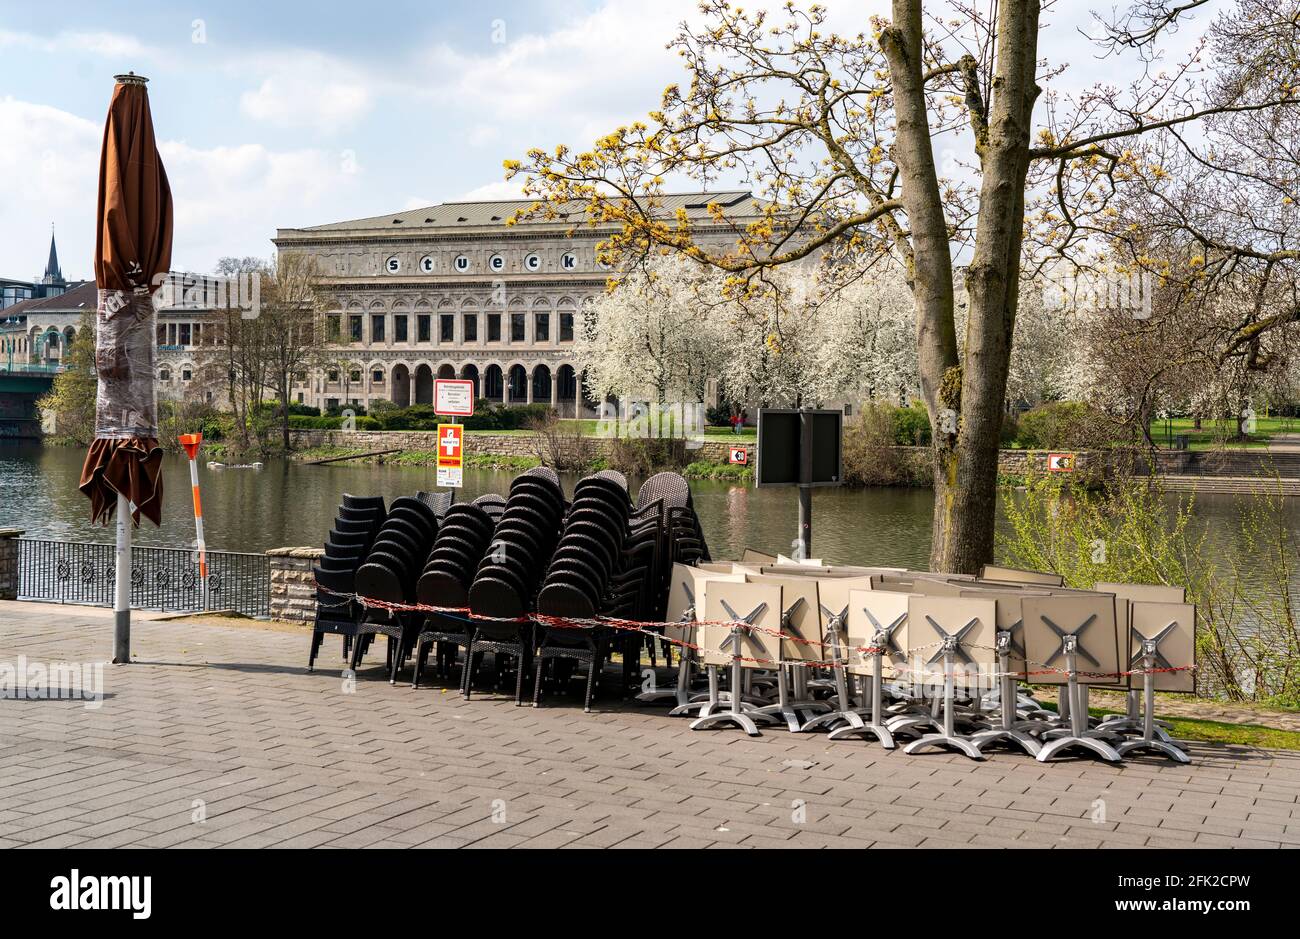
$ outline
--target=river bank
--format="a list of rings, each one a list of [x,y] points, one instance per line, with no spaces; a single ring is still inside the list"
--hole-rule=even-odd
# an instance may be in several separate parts
[[[706,437],[683,441],[626,439],[570,434],[556,436],[526,431],[504,432],[465,432],[465,466],[489,469],[524,469],[544,463],[580,472],[611,468],[632,474],[653,467],[674,469],[691,478],[752,483],[757,446],[753,438]],[[436,431],[349,431],[312,429],[291,431],[294,449],[289,458],[301,462],[354,456],[357,462],[417,466],[436,466]],[[875,448],[865,460],[846,447],[845,478],[849,486],[901,486],[931,489],[931,448],[896,446]],[[1047,450],[1000,450],[999,475],[1004,483],[1017,484],[1030,476],[1048,473],[1051,455]],[[1115,454],[1102,451],[1079,451],[1073,454],[1072,479],[1085,488],[1096,488],[1114,474]],[[732,450],[743,449],[747,463],[740,465],[731,462]],[[392,449],[400,453],[377,454]]]

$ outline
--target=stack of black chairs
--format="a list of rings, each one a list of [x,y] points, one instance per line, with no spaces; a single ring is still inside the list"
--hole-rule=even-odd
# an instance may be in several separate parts
[[[690,565],[710,561],[710,556],[702,527],[695,512],[689,484],[679,473],[662,472],[647,479],[640,487],[630,521],[634,537],[655,543],[649,574],[644,583],[645,593],[634,619],[658,622],[665,616],[672,569],[675,563]],[[626,686],[633,686],[640,671],[640,655],[643,645],[648,645],[653,665],[658,665],[653,640],[643,636],[634,642],[630,638],[624,647],[624,677]],[[665,645],[666,664],[671,665],[671,649]]]
[[[632,507],[624,476],[607,470],[580,480],[574,488],[574,496],[563,522],[563,530],[535,606],[543,614],[574,619],[590,619],[600,614],[623,613],[613,591],[623,586],[625,571],[624,551],[630,534],[628,522]],[[533,699],[534,707],[539,704],[544,667],[550,662],[557,683],[568,677],[568,662],[585,662],[588,670],[584,709],[589,711],[596,678],[608,652],[610,629],[595,626],[575,627],[551,627],[540,625]]]
[[[440,522],[454,503],[456,492],[453,488],[443,491],[427,491],[421,490],[416,493],[415,498],[424,503],[433,510],[436,517]]]
[[[495,507],[498,498],[503,509],[505,500],[494,495],[481,497],[473,503],[452,505],[447,509],[417,586],[417,601],[424,605],[460,608],[468,606],[470,586],[489,546],[497,522],[486,509]],[[412,687],[417,687],[430,650],[436,644],[436,674],[443,678],[453,665],[459,648],[468,646],[472,638],[469,627],[470,620],[462,614],[432,613],[426,617],[418,637]]]
[[[497,664],[496,679],[501,679],[503,656],[507,656],[516,663],[515,704],[522,703],[522,680],[531,663],[534,644],[533,625],[525,618],[533,611],[535,595],[555,549],[567,505],[558,476],[550,469],[537,467],[514,479],[486,556],[482,559],[469,590],[469,606],[476,619],[463,676],[462,693],[469,698],[476,669],[484,651],[492,651]]]
[[[416,599],[416,585],[438,531],[438,520],[434,510],[423,500],[413,497],[402,497],[393,501],[388,513],[355,575],[355,589],[360,596],[396,603],[410,603]],[[358,628],[358,638],[352,652],[351,668],[356,669],[375,635],[383,633],[388,639],[387,652],[390,681],[394,681],[403,661],[413,648],[422,620],[417,614],[373,608],[366,611]]]
[[[325,553],[313,571],[316,581],[316,608],[308,670],[312,671],[325,634],[343,635],[343,657],[347,659],[358,630],[360,612],[351,597],[355,592],[355,576],[386,517],[385,505],[383,497],[361,497],[344,494],[332,528],[324,545]]]
[[[431,649],[437,649],[436,672],[443,677],[454,667],[460,647],[467,649],[460,678],[462,694],[468,699],[484,652],[494,652],[496,685],[513,665],[516,704],[523,704],[523,677],[534,670],[533,705],[537,706],[546,672],[557,685],[566,684],[578,662],[587,664],[585,710],[589,710],[596,683],[615,639],[622,639],[624,692],[636,690],[645,636],[594,623],[536,627],[532,613],[579,621],[606,618],[662,622],[672,565],[705,562],[710,557],[686,480],[676,473],[659,473],[642,484],[634,505],[623,474],[603,470],[577,482],[570,505],[555,472],[538,467],[515,478],[507,498],[491,493],[466,504],[453,504],[453,493],[423,492],[394,500],[386,513],[383,498],[345,497],[316,573],[320,585],[309,670],[327,631],[344,635],[344,654],[355,671],[376,635],[386,635],[390,681],[414,652],[413,686],[418,687]],[[346,598],[351,594],[397,604],[410,603],[450,608],[441,614],[367,607]],[[655,663],[654,641],[648,645]]]

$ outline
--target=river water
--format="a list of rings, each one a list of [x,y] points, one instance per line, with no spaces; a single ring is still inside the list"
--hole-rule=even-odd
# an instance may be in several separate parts
[[[342,493],[379,494],[389,498],[434,488],[432,469],[386,465],[340,464],[316,466],[275,459],[259,470],[199,469],[208,545],[213,551],[258,552],[282,546],[320,545],[328,529]],[[814,495],[813,555],[832,562],[925,568],[928,559],[933,495],[926,489],[876,488],[872,489],[817,489]],[[76,489],[84,454],[79,449],[4,442],[0,447],[0,527],[20,527],[31,537],[70,541],[112,542],[112,531],[89,524],[87,499]],[[796,530],[797,504],[793,489],[758,489],[729,482],[692,480],[692,491],[714,557],[737,557],[747,546],[772,553],[788,552]],[[164,457],[164,523],[158,530],[146,522],[136,534],[136,544],[188,547],[194,536],[187,463],[181,455]],[[1236,497],[1204,495],[1197,498],[1197,516],[1209,527],[1212,550],[1223,560],[1241,556],[1235,532]],[[506,492],[514,473],[467,469],[461,498],[467,500],[485,492]],[[1286,520],[1291,529],[1300,528],[1300,498],[1287,501]]]

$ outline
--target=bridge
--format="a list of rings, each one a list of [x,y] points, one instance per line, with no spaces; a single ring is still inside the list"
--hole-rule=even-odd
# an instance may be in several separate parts
[[[66,368],[58,364],[34,364],[11,362],[0,359],[0,439],[38,439],[41,434],[41,423],[35,402],[50,390],[55,376]]]

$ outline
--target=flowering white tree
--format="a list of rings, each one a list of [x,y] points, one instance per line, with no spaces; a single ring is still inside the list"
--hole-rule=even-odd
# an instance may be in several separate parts
[[[921,396],[915,340],[915,308],[901,270],[892,264],[879,264],[827,299],[821,317],[821,339],[818,348],[821,377],[819,389],[825,398],[870,398],[903,405]]]
[[[724,305],[710,271],[676,257],[656,258],[624,275],[613,287],[579,312],[573,353],[585,370],[584,381],[594,398],[614,395],[623,398],[651,400],[658,404],[703,402],[708,381],[721,373],[721,348],[714,333],[713,309]]]

